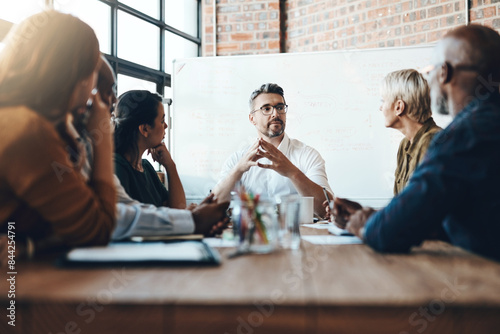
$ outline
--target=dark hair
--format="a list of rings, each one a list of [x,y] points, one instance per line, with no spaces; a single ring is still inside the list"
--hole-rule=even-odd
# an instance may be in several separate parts
[[[99,62],[99,44],[96,36],[92,28],[79,19],[71,15],[49,10],[34,15],[26,19],[11,30],[5,39],[5,47],[0,54],[0,106],[25,105],[51,121],[58,120],[68,112],[68,104],[76,84],[90,76]]]
[[[122,155],[126,153],[132,153],[135,158],[139,160],[137,143],[139,131],[138,127],[143,124],[147,124],[154,127],[154,121],[158,114],[158,107],[162,100],[161,95],[144,90],[132,90],[123,94],[118,98],[118,102],[113,119],[115,129],[114,134],[115,152]]]
[[[249,103],[250,109],[253,109],[253,103],[254,101],[257,97],[258,96],[263,93],[268,93],[277,94],[281,96],[285,100],[284,94],[284,90],[278,85],[273,83],[268,83],[264,84],[258,89],[252,92],[251,97],[250,95]]]

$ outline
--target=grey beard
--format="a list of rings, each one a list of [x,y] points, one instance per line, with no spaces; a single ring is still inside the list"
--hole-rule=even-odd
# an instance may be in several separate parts
[[[269,138],[279,137],[280,136],[284,133],[285,127],[285,123],[279,119],[278,119],[281,123],[281,130],[277,131],[279,132],[275,132],[271,130],[270,129],[270,125],[268,125],[267,132],[262,132],[263,134]]]
[[[284,133],[284,129],[282,126],[282,129],[278,132],[274,132],[270,130],[265,134],[270,138],[278,137],[279,136],[283,134]]]
[[[438,114],[449,115],[449,106],[446,100],[443,96],[439,96],[436,101],[435,104],[435,108]]]
[[[262,134],[269,138],[279,137],[280,136],[284,133],[285,127],[284,123],[282,123],[282,129],[276,132],[273,131],[268,128],[267,127],[266,131],[261,131]]]

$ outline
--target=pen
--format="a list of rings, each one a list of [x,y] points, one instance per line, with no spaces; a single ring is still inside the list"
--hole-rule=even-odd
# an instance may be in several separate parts
[[[327,191],[325,187],[323,187],[323,191],[325,195],[325,197],[329,205],[330,210],[333,211],[333,204],[330,199]]]

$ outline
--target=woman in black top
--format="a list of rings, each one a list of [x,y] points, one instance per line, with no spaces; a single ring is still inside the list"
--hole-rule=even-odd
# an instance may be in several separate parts
[[[114,134],[115,148],[115,172],[124,188],[131,197],[141,202],[153,204],[157,206],[165,206],[182,209],[186,209],[186,197],[175,164],[163,141],[166,127],[164,109],[161,96],[144,90],[133,90],[122,94],[119,98],[114,118],[115,130]],[[167,170],[168,191],[159,179],[155,170],[148,160],[141,158],[146,150],[152,154],[153,159],[161,164]]]

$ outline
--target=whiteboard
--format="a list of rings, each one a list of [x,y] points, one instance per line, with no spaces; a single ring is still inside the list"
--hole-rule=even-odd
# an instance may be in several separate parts
[[[172,154],[183,183],[188,198],[204,198],[217,182],[223,163],[235,151],[243,148],[255,141],[258,133],[248,119],[250,94],[264,83],[277,83],[284,89],[286,102],[289,106],[285,131],[291,138],[295,138],[318,150],[325,160],[330,185],[336,195],[357,200],[366,205],[382,206],[392,198],[397,149],[403,136],[399,131],[385,128],[383,116],[379,110],[380,102],[379,86],[384,76],[391,71],[408,68],[418,69],[430,64],[432,46],[402,48],[244,56],[189,58],[174,61],[173,85],[173,100],[171,125]],[[450,121],[449,116],[433,115],[436,122],[444,128]]]

